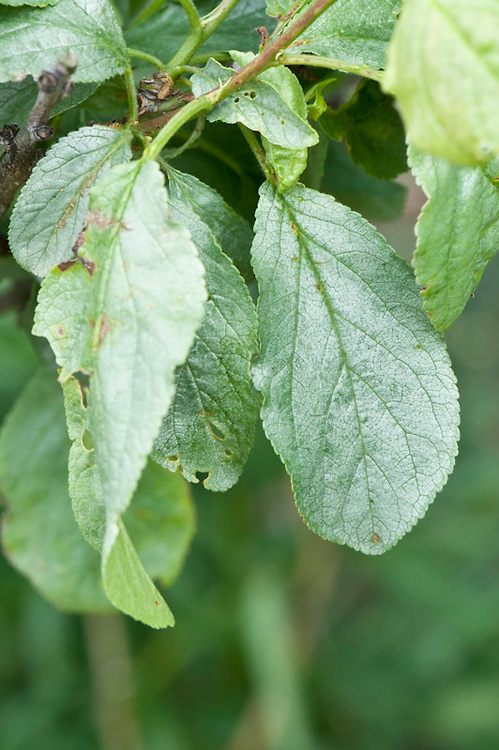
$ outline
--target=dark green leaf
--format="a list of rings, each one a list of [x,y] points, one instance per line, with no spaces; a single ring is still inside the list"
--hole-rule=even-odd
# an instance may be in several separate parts
[[[396,219],[403,210],[406,194],[406,188],[395,182],[378,180],[366,174],[363,169],[353,164],[345,147],[341,144],[329,141],[322,185],[322,190],[333,195],[340,201],[370,220],[379,221],[390,221]]]
[[[255,385],[264,394],[263,419],[265,431],[290,473],[299,509],[309,525],[320,535],[371,554],[379,554],[395,544],[424,513],[452,469],[457,448],[459,414],[456,383],[442,337],[434,331],[423,309],[411,270],[365,220],[331,198],[300,186],[281,196],[268,183],[262,187],[256,223],[253,259],[261,294],[259,304],[262,353],[253,369]]]
[[[257,351],[257,325],[256,312],[243,280],[216,240],[218,226],[226,227],[226,211],[213,212],[209,220],[214,229],[212,233],[202,202],[208,189],[191,176],[169,170],[170,197],[169,206],[173,218],[187,226],[198,249],[206,270],[206,280],[209,297],[204,318],[186,363],[176,372],[176,392],[155,444],[154,459],[173,471],[180,465],[186,480],[198,482],[197,472],[208,473],[203,484],[210,490],[226,490],[238,480],[253,443],[255,424],[259,413],[260,399],[253,386],[250,373],[251,356]],[[198,208],[198,192],[201,200],[201,212]]]
[[[0,478],[7,505],[2,535],[4,551],[12,563],[49,599],[62,608],[72,611],[105,611],[110,608],[105,596],[100,579],[99,557],[84,540],[79,531],[72,512],[67,483],[67,462],[70,445],[65,424],[62,394],[54,372],[39,370],[28,384],[7,418],[0,437]]]
[[[392,179],[407,170],[405,134],[401,119],[393,104],[392,99],[381,92],[378,83],[371,81],[362,82],[353,98],[334,112],[330,112],[324,123],[324,129],[335,140],[340,133],[345,136],[345,141],[354,164],[363,167],[366,173],[378,179]],[[334,130],[335,123],[340,125]]]

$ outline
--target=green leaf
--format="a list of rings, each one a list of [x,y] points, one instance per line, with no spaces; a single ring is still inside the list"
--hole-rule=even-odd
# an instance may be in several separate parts
[[[215,190],[191,175],[182,174],[177,170],[172,170],[174,186],[178,191],[184,187],[193,193],[185,196],[195,213],[203,222],[209,226],[217,242],[245,279],[253,279],[250,257],[250,251],[253,239],[253,232],[248,222],[232,210]]]
[[[123,519],[144,566],[151,577],[167,587],[178,577],[194,533],[195,525],[195,513],[188,484],[178,475],[167,472],[150,460],[142,475],[135,495],[125,514]]]
[[[67,461],[70,443],[67,435],[61,389],[57,382],[55,372],[39,370],[27,385],[7,418],[0,434],[0,479],[7,506],[2,535],[4,551],[11,563],[28,578],[44,596],[63,609],[76,612],[105,611],[110,609],[101,584],[99,566],[99,557],[83,539],[74,520],[67,485]]]
[[[267,157],[267,162],[273,167],[277,180],[277,187],[281,193],[294,187],[307,165],[308,148],[287,149],[279,145],[275,145],[265,138],[261,138]],[[307,121],[307,107],[302,89],[296,76],[284,65],[263,72],[259,79],[271,84],[277,90],[293,112],[303,120]]]
[[[494,0],[476,0],[472,4],[466,0],[406,0],[389,50],[387,70],[384,79],[384,88],[398,98],[411,141],[415,146],[436,156],[460,163],[474,165],[491,157],[487,150],[499,155],[499,133],[497,127],[499,112],[499,48],[497,42],[499,35],[499,4]]]
[[[370,176],[361,168],[354,165],[344,145],[329,141],[322,184],[322,191],[334,195],[336,199],[362,214],[366,218],[373,221],[391,221],[397,218],[403,210],[407,191],[405,187],[395,182],[383,180],[378,180]]]
[[[45,7],[48,5],[54,5],[60,0],[0,0],[0,5],[17,6],[27,5],[28,6]]]
[[[300,186],[281,196],[268,184],[263,186],[256,220],[253,259],[261,294],[259,304],[262,353],[253,368],[254,382],[265,398],[262,413],[265,431],[290,474],[300,511],[311,528],[325,538],[347,544],[366,553],[379,554],[393,545],[422,515],[445,482],[457,452],[458,420],[457,388],[442,336],[434,331],[423,309],[411,270],[364,219],[328,197]]]
[[[37,97],[38,87],[31,77],[27,77],[21,82],[8,82],[0,84],[0,129],[5,124],[17,124],[20,128],[25,124]],[[54,108],[52,114],[54,116],[75,106],[87,99],[97,89],[97,84],[76,84],[70,96],[59,101]]]
[[[240,122],[252,130],[258,131],[272,143],[292,149],[308,147],[317,143],[317,134],[306,121],[294,113],[275,88],[260,76],[241,88],[215,107],[207,116],[208,122],[220,121],[232,124]],[[211,58],[204,69],[192,77],[192,91],[196,97],[208,92],[230,78],[235,73]]]
[[[174,618],[168,606],[151,580],[129,536],[122,519],[116,515],[110,519],[102,489],[102,483],[89,430],[90,421],[87,407],[82,401],[88,397],[88,389],[71,376],[63,385],[69,435],[72,442],[69,458],[69,488],[75,516],[81,531],[89,543],[102,554],[101,569],[103,585],[109,600],[120,610],[152,627],[162,628],[174,625]],[[150,517],[151,505],[147,492],[144,506],[141,488],[144,482],[148,488],[149,464],[144,472],[132,504],[127,513],[135,516],[135,529],[139,542],[145,543],[145,552],[150,558],[150,526],[156,529],[164,528],[164,515],[158,494],[153,500],[154,514],[144,525],[141,517],[144,511]],[[175,563],[181,565],[181,558],[173,561],[173,570],[166,567],[160,574],[175,572]],[[154,573],[158,574],[158,566],[154,560]],[[187,528],[187,543],[190,537],[191,528]]]
[[[333,113],[329,110],[324,120],[324,129],[333,137],[341,132],[345,136],[345,141],[354,164],[363,167],[366,173],[378,179],[392,179],[407,170],[405,134],[401,119],[393,104],[392,99],[381,92],[378,83],[373,81],[364,81],[360,85],[352,99]],[[341,123],[339,131],[330,130],[335,121]]]
[[[413,262],[418,283],[422,286],[424,306],[436,330],[446,330],[459,317],[471,295],[478,285],[486,265],[499,249],[499,159],[495,159],[484,167],[464,167],[430,156],[411,146],[409,153],[411,168],[418,182],[423,188],[429,199],[421,212],[416,229],[418,240]]]
[[[130,143],[131,135],[129,131],[97,125],[91,127],[84,127],[57,142],[37,164],[22,190],[12,213],[9,236],[12,253],[21,266],[39,276],[45,276],[53,266],[74,257],[72,249],[84,224],[89,201],[89,188],[103,176],[111,166],[129,161],[131,157]]]
[[[61,54],[70,50],[78,56],[78,68],[72,76],[73,81],[88,82],[99,81],[124,72],[128,59],[125,42],[109,0],[59,0],[56,6],[44,8],[31,8],[27,7],[7,8],[2,11],[2,22],[0,26],[0,81],[14,80],[29,74],[38,77],[42,70],[53,65]]]
[[[90,213],[83,246],[79,251],[81,259],[68,266],[54,268],[42,283],[33,332],[49,339],[61,369],[60,379],[63,383],[71,374],[82,371],[90,375],[88,401],[88,440],[95,448],[95,461],[107,512],[107,529],[104,547],[107,559],[118,531],[117,520],[127,507],[174,392],[174,371],[185,360],[204,313],[205,292],[202,264],[186,230],[167,218],[167,195],[158,166],[150,161],[112,167],[108,173],[90,192]]]
[[[377,70],[384,69],[386,49],[403,0],[339,0],[320,16],[305,31],[287,50],[291,53],[296,52],[319,55],[331,58],[333,69],[336,61],[343,61],[351,64],[366,65]],[[303,8],[304,12],[308,6],[308,2]],[[292,7],[297,3],[287,3]],[[281,31],[287,27],[283,24]]]
[[[202,203],[207,188],[192,176],[169,170],[170,211],[173,219],[183,223],[190,231],[206,270],[206,280],[209,297],[203,322],[198,331],[187,361],[176,373],[176,392],[155,444],[154,459],[173,472],[181,465],[184,478],[198,483],[197,472],[208,473],[203,486],[213,490],[225,490],[235,484],[241,473],[253,443],[255,426],[260,406],[260,398],[253,386],[250,373],[251,356],[257,351],[257,321],[255,308],[243,280],[215,238],[217,223],[224,220],[224,212],[217,217],[213,214],[209,225],[204,210],[198,211],[198,187]]]

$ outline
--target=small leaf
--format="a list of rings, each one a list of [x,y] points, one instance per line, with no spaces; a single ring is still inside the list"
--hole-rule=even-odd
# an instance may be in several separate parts
[[[279,145],[274,145],[267,138],[262,138],[262,144],[267,155],[267,161],[274,169],[277,180],[277,187],[281,193],[294,187],[307,165],[308,148],[287,149]],[[296,76],[285,66],[279,66],[265,71],[259,78],[270,84],[277,90],[293,112],[303,120],[307,121],[307,107],[302,89]]]
[[[91,127],[84,127],[57,142],[37,164],[28,181],[22,190],[12,213],[9,235],[10,244],[14,257],[21,266],[39,276],[45,276],[53,266],[73,258],[72,249],[83,227],[89,200],[89,188],[103,176],[111,166],[129,161],[131,157],[130,143],[131,135],[129,131],[97,125]]]
[[[100,581],[99,557],[83,539],[74,520],[67,485],[67,459],[70,445],[65,424],[62,394],[54,372],[39,370],[27,385],[8,416],[0,434],[0,479],[7,504],[2,536],[4,551],[9,559],[40,591],[44,596],[63,609],[76,612],[106,611],[110,609]]]
[[[433,330],[424,310],[410,269],[365,220],[331,198],[298,185],[294,190],[281,196],[268,184],[263,186],[256,220],[253,259],[261,294],[259,304],[262,353],[253,368],[254,382],[265,398],[262,413],[265,431],[290,473],[299,509],[312,529],[325,538],[347,544],[366,553],[379,554],[395,544],[424,513],[452,469],[457,451],[458,423],[457,390],[443,338]]]
[[[118,518],[128,505],[174,392],[174,371],[185,360],[204,313],[205,290],[202,265],[186,230],[167,219],[167,196],[158,166],[150,161],[112,167],[108,173],[90,192],[90,215],[84,244],[79,251],[81,259],[69,267],[53,269],[42,283],[33,332],[49,339],[61,369],[60,380],[64,382],[74,373],[82,371],[90,375],[88,399],[88,442],[95,447],[95,462],[106,507],[106,560],[118,533]]]
[[[75,81],[88,82],[104,80],[125,70],[128,58],[125,43],[113,9],[109,0],[59,0],[56,6],[44,8],[33,8],[25,7],[7,8],[2,11],[2,22],[0,26],[0,81],[6,81],[30,74],[37,78],[42,70],[53,65],[61,54],[70,50],[78,56],[78,66],[71,79]]]
[[[207,116],[208,121],[213,122],[218,120],[231,124],[240,122],[252,130],[258,131],[273,144],[292,149],[308,147],[317,143],[317,135],[308,123],[293,112],[275,88],[260,76],[228,97],[214,108]],[[199,96],[215,88],[230,78],[235,73],[211,58],[204,69],[192,77],[192,88],[194,96]]]
[[[390,98],[380,91],[379,84],[373,81],[363,81],[360,85],[352,99],[333,113],[327,112],[330,116],[325,122],[325,129],[332,138],[331,125],[335,120],[341,122],[341,130],[353,162],[364,169],[366,173],[378,179],[392,179],[407,170],[405,134],[401,119]]]
[[[490,158],[489,150],[499,155],[499,135],[497,124],[499,113],[499,59],[497,41],[499,34],[499,4],[493,0],[476,0],[472,3],[462,0],[406,0],[389,51],[387,68],[383,83],[385,90],[395,95],[399,101],[410,139],[415,146],[436,156],[462,164],[475,165]]]
[[[238,480],[253,443],[255,424],[259,413],[260,399],[253,386],[250,373],[251,356],[257,351],[257,321],[255,308],[243,280],[216,240],[206,220],[206,213],[198,210],[198,189],[202,200],[207,188],[194,178],[171,169],[168,171],[170,196],[169,206],[173,219],[182,222],[190,231],[206,270],[206,280],[209,296],[204,320],[198,331],[187,361],[176,373],[176,392],[155,444],[154,459],[174,472],[180,464],[186,480],[197,482],[199,472],[209,474],[203,483],[209,490],[226,490]],[[223,211],[219,217],[212,213],[210,224],[216,230],[219,221],[224,219]]]
[[[412,146],[409,152],[410,164],[417,181],[423,188],[429,199],[421,212],[416,229],[418,240],[413,262],[418,283],[422,286],[424,306],[436,330],[446,330],[459,317],[471,295],[478,285],[486,265],[499,249],[499,159],[495,159],[486,166],[473,168],[454,165],[421,152]]]
[[[336,69],[339,60],[352,64],[365,65],[377,70],[384,69],[386,49],[403,0],[338,0],[335,4],[319,16],[287,50],[291,53],[296,52],[319,55],[331,58],[331,67]],[[290,10],[298,4],[290,0],[286,2],[280,1],[278,5]],[[309,2],[303,6],[303,12],[307,9]],[[281,28],[281,33],[286,27],[285,23]],[[292,15],[293,20],[298,16]]]

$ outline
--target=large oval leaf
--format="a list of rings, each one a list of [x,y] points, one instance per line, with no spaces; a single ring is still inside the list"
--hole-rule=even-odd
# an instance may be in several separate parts
[[[458,423],[457,389],[442,337],[433,330],[424,310],[410,269],[364,219],[330,197],[300,186],[281,196],[268,183],[262,187],[252,256],[261,294],[259,305],[262,353],[254,369],[255,384],[264,395],[263,418],[265,430],[291,476],[299,509],[309,525],[320,535],[374,555],[389,548],[422,516],[451,471],[457,451]]]

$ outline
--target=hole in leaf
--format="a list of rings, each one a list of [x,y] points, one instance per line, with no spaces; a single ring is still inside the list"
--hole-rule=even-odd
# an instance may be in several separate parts
[[[210,476],[210,473],[208,472],[197,471],[196,473],[196,477],[201,484],[204,484],[205,480]]]
[[[233,101],[235,102],[233,103],[237,103],[235,104],[239,103],[240,99],[239,97],[234,97]]]
[[[253,90],[249,92],[249,95],[251,99],[255,99],[257,96],[257,92]]]
[[[93,441],[90,432],[86,429],[85,429],[82,435],[81,441],[82,443],[83,448],[87,451],[91,451],[94,447]]]
[[[233,454],[231,450],[227,449],[225,449],[224,452],[227,457],[231,457]]]
[[[80,371],[75,373],[74,374],[74,378],[78,381],[80,388],[82,404],[83,404],[84,408],[87,408],[87,398],[90,382],[90,376],[86,373]]]
[[[174,462],[178,461],[179,458],[178,455],[169,455],[171,456],[167,456],[167,461],[170,462],[174,463]]]
[[[224,432],[217,427],[217,426],[210,422],[208,422],[208,427],[210,431],[214,437],[220,440],[225,440],[226,436]]]

